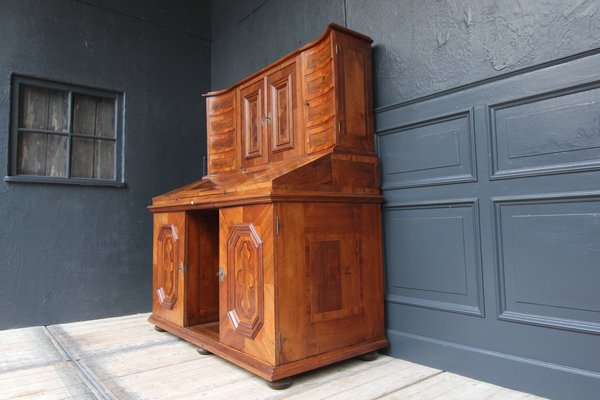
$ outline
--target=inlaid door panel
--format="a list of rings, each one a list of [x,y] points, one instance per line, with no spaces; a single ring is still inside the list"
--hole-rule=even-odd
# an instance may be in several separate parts
[[[312,322],[332,320],[355,314],[359,314],[364,310],[361,306],[363,294],[362,288],[361,269],[356,267],[360,265],[362,257],[361,253],[362,239],[360,234],[332,233],[334,234],[308,234],[305,238],[305,247],[308,282],[310,295],[310,317]]]
[[[228,316],[237,334],[253,339],[262,326],[264,313],[263,294],[264,287],[263,270],[263,248],[262,241],[252,223],[234,224],[231,230],[227,245],[227,263],[226,270],[230,277],[227,282],[228,299]]]
[[[219,291],[220,301],[220,341],[229,346],[245,352],[250,355],[270,363],[275,363],[274,304],[273,291],[274,285],[273,256],[273,205],[256,205],[220,209],[220,259],[221,279]]]
[[[297,140],[300,128],[298,115],[298,92],[296,84],[296,64],[293,63],[275,72],[267,77],[267,130],[270,142],[270,157],[271,161],[284,159],[299,155],[301,141]]]
[[[264,89],[264,80],[262,79],[240,89],[241,117],[242,155],[242,164],[246,167],[250,167],[263,164],[267,162],[268,156],[266,151],[267,147],[267,137],[266,133],[267,117],[265,108]]]
[[[183,271],[185,263],[185,213],[160,213],[154,214],[154,240],[153,263],[153,314],[161,318],[181,326],[184,324],[184,280]]]

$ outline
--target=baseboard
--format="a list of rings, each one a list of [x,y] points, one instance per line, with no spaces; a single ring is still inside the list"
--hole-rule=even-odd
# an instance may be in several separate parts
[[[598,399],[600,395],[600,373],[545,362],[488,350],[430,338],[393,330],[388,330],[387,335],[390,345],[386,353],[392,356],[502,386],[554,399],[573,399],[573,395],[577,392],[577,399]]]

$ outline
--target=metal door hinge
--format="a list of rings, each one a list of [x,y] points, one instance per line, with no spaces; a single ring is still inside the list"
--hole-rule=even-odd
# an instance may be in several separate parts
[[[280,232],[280,221],[278,216],[276,216],[275,219],[275,235],[278,236],[279,236]]]
[[[220,281],[223,282],[225,278],[225,271],[224,267],[221,266],[219,269],[219,273],[218,271],[217,276],[218,276]]]
[[[186,263],[181,262],[179,265],[179,271],[181,272],[185,272],[183,273],[187,272],[187,270],[188,268]]]

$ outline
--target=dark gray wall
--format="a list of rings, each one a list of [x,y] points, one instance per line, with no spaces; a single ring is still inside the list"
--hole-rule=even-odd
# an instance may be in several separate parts
[[[320,35],[329,22],[336,22],[374,38],[374,76],[375,106],[380,107],[405,101],[590,49],[600,47],[600,4],[594,0],[531,0],[509,1],[483,0],[479,1],[461,0],[299,0],[221,0],[213,2],[212,90],[224,88]]]
[[[146,208],[152,197],[202,177],[202,157],[205,153],[205,130],[204,103],[201,94],[210,88],[210,5],[208,1],[149,2],[142,0],[117,1],[109,0],[0,0],[0,158],[0,174],[6,175],[9,120],[10,78],[15,73],[124,92],[126,100],[124,177],[127,185],[125,189],[41,184],[0,183],[0,329],[87,319],[149,311],[151,303],[152,218]]]

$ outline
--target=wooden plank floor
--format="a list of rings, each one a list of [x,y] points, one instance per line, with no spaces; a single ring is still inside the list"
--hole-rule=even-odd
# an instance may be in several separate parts
[[[147,314],[129,316],[51,326],[0,331],[0,399],[258,399],[522,399],[536,399],[537,397],[401,360],[381,355],[373,362],[349,360],[295,377],[294,385],[285,391],[275,391],[267,387],[263,380],[230,363],[212,355],[202,356],[196,353],[194,346],[167,333],[158,333],[146,322]]]

